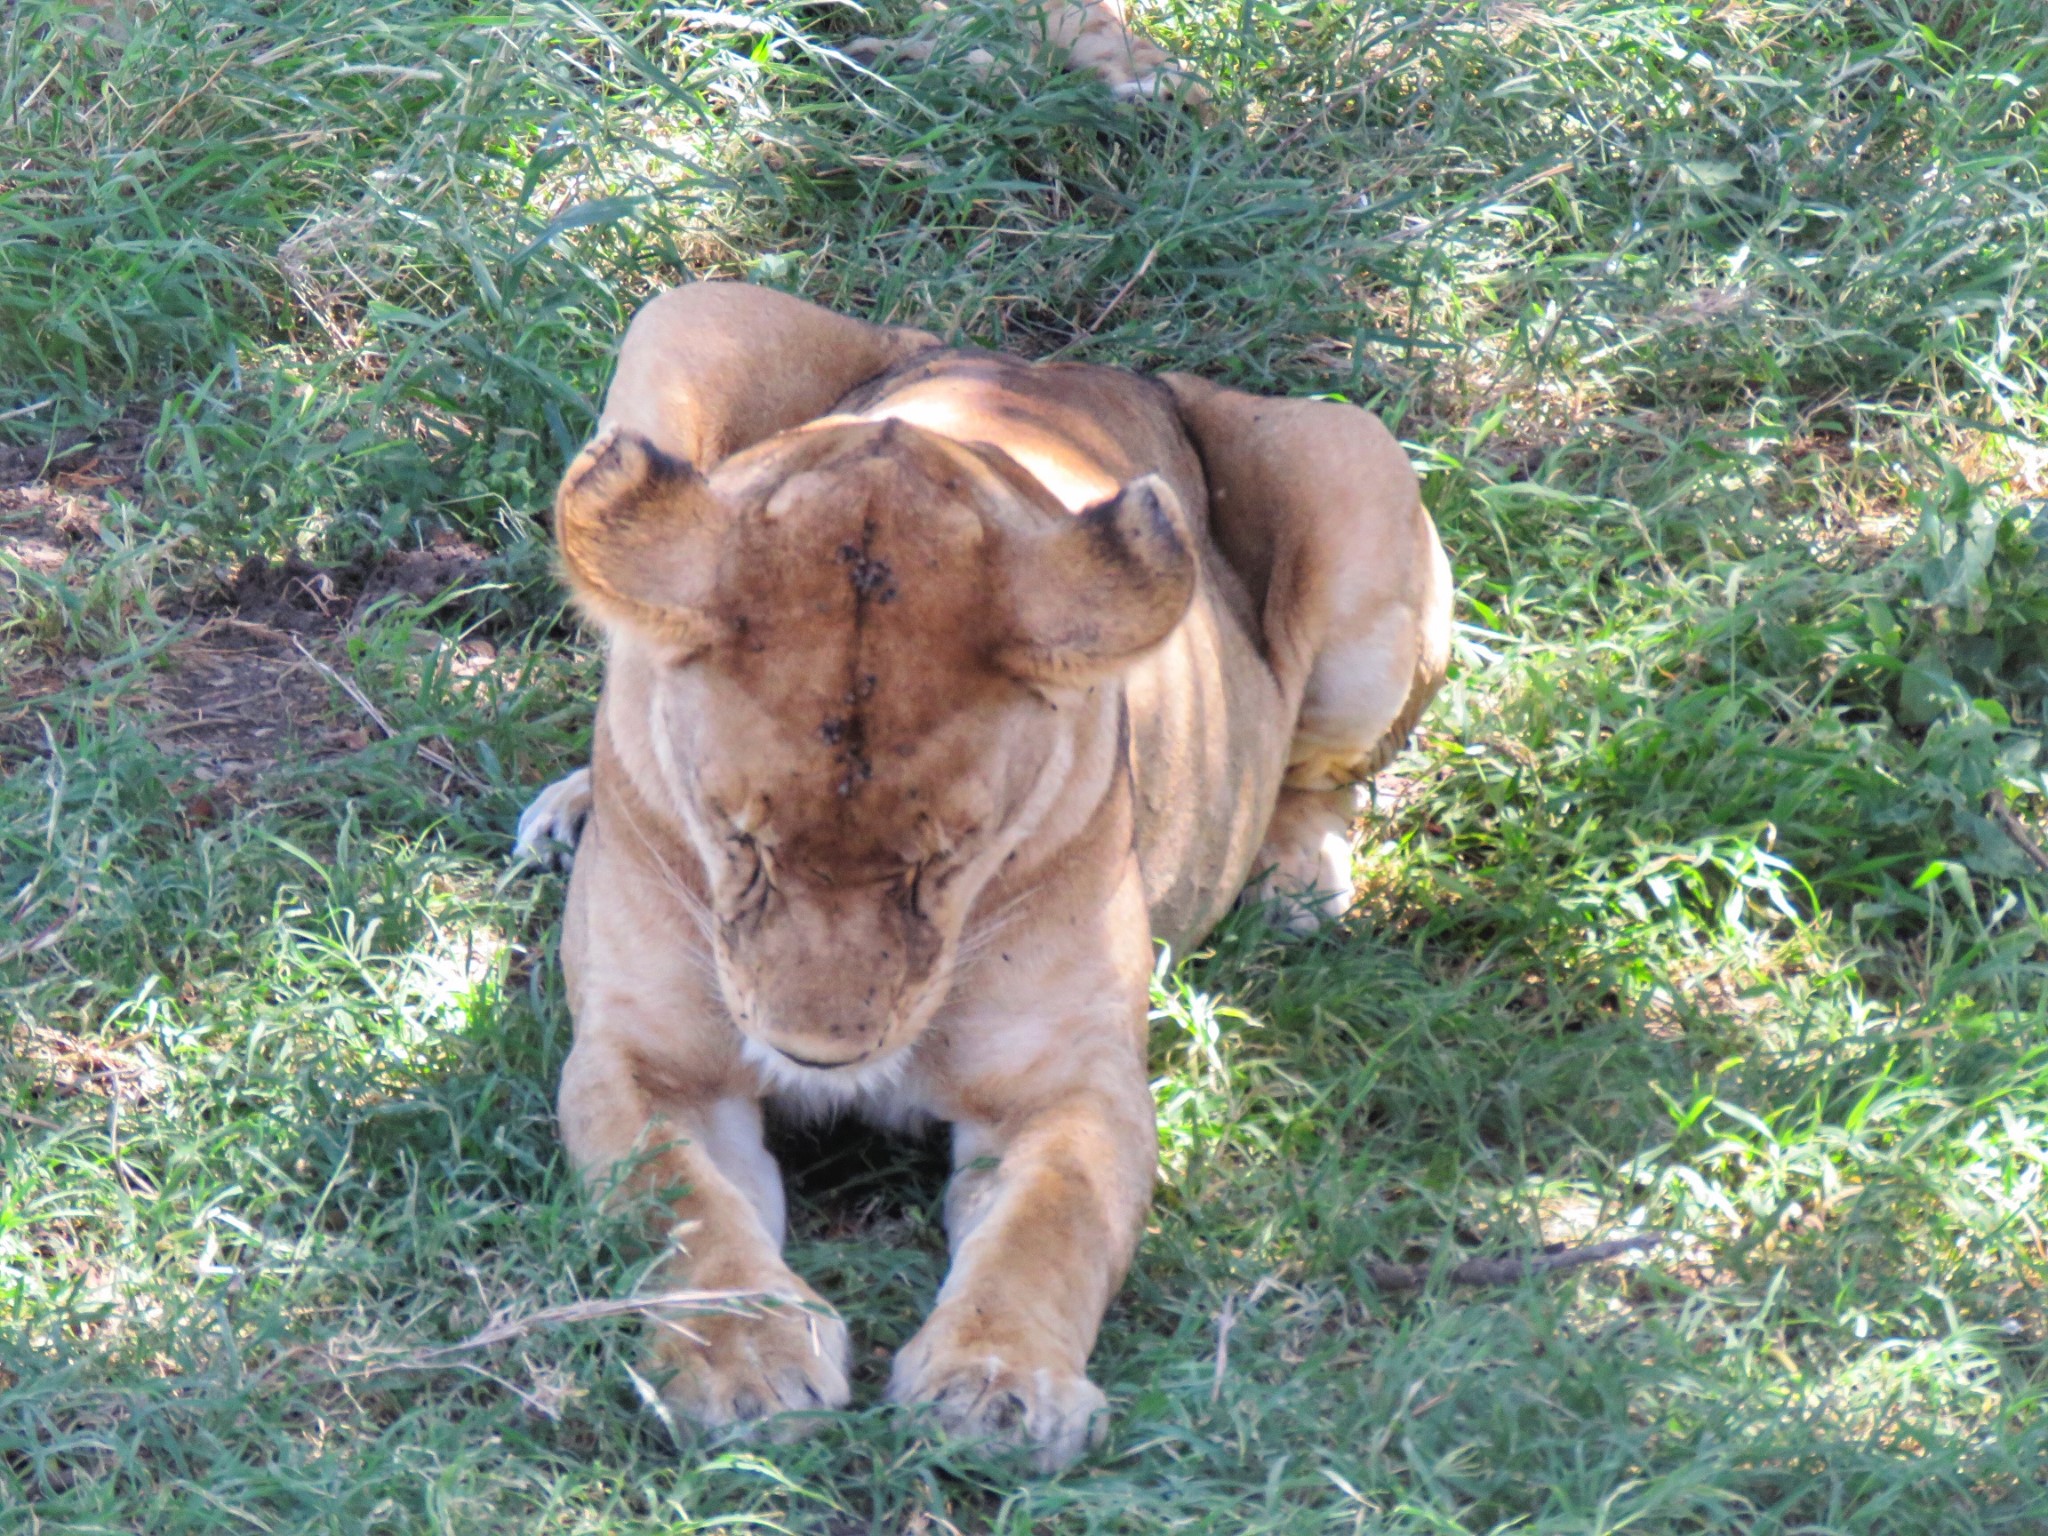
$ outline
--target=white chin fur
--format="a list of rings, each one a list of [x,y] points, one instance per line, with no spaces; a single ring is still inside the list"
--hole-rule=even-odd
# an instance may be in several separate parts
[[[755,1039],[742,1035],[741,1056],[758,1074],[762,1091],[781,1106],[805,1117],[823,1117],[850,1111],[888,1127],[905,1127],[920,1118],[921,1110],[902,1093],[911,1051],[898,1049],[876,1060],[839,1068],[806,1067]]]

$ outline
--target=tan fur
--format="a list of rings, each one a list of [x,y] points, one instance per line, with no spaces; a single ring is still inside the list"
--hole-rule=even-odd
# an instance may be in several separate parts
[[[1449,575],[1405,460],[1377,421],[1347,406],[1256,399],[1199,382],[932,349],[923,334],[861,325],[764,289],[704,283],[658,297],[630,328],[598,437],[570,471],[557,502],[557,533],[572,586],[611,644],[587,788],[570,779],[535,805],[550,824],[590,796],[561,942],[576,1037],[560,1089],[563,1137],[585,1179],[670,1241],[658,1283],[759,1290],[789,1301],[771,1316],[650,1329],[648,1351],[671,1404],[710,1425],[847,1401],[846,1331],[781,1257],[782,1190],[759,1133],[761,1102],[850,1107],[888,1123],[949,1122],[957,1171],[946,1202],[953,1266],[926,1323],[896,1359],[891,1398],[933,1407],[948,1430],[1024,1443],[1046,1468],[1070,1461],[1099,1430],[1104,1400],[1084,1370],[1099,1322],[1137,1245],[1156,1160],[1144,1047],[1154,934],[1185,950],[1255,875],[1341,909],[1350,874],[1331,853],[1328,797],[1391,750],[1441,681],[1448,630]]]
[[[1209,90],[1174,63],[1170,55],[1129,20],[1124,0],[1016,0],[1027,40],[1068,68],[1095,74],[1118,99],[1171,97],[1193,108],[1205,119],[1211,116]],[[865,37],[851,41],[846,50],[855,57],[871,60],[891,55],[920,62],[930,58],[937,46],[931,39],[895,40]],[[955,23],[952,7],[940,0],[929,0],[925,8],[942,31]],[[996,62],[985,50],[973,49],[964,56],[967,66],[979,74]]]

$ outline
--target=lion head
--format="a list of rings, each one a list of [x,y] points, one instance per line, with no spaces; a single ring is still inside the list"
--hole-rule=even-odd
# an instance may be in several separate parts
[[[611,728],[642,733],[659,782],[644,796],[675,821],[702,869],[690,882],[725,1008],[756,1059],[841,1076],[898,1058],[946,1000],[980,895],[1082,771],[1115,782],[1114,754],[1081,729],[1092,709],[1115,708],[1112,680],[1178,624],[1196,588],[1197,555],[1185,511],[1163,479],[1147,475],[1080,515],[1070,514],[1007,455],[897,422],[830,418],[759,445],[704,474],[624,430],[606,430],[571,465],[556,499],[556,540],[573,591],[611,640]]]

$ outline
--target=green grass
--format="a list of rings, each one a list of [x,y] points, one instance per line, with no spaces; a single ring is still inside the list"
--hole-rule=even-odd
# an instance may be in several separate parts
[[[0,706],[0,1522],[49,1532],[956,1531],[2033,1533],[2048,1529],[2048,883],[2025,844],[2043,841],[2048,690],[2047,28],[2032,0],[1367,5],[1153,0],[1136,8],[1215,83],[1222,121],[1111,106],[1094,85],[1031,66],[998,4],[944,46],[1003,55],[993,75],[852,67],[836,45],[917,25],[916,5],[346,4],[22,4],[0,15],[0,443],[56,478],[51,502],[0,501],[0,665],[26,700]],[[1412,448],[1463,595],[1456,673],[1371,828],[1358,921],[1291,948],[1243,915],[1160,980],[1155,1050],[1165,1170],[1152,1229],[1094,1358],[1117,1415],[1104,1451],[1053,1481],[924,1437],[877,1393],[942,1272],[937,1175],[925,1150],[799,1142],[796,1264],[849,1311],[858,1406],[799,1445],[670,1443],[632,1397],[630,1323],[576,1322],[427,1361],[492,1317],[618,1293],[646,1258],[585,1212],[561,1162],[549,1104],[568,1029],[552,952],[559,883],[504,874],[506,834],[526,793],[582,755],[598,658],[562,612],[535,514],[590,420],[622,322],[645,294],[691,273],[754,277],[847,309],[1029,354],[1193,370],[1254,390],[1344,394],[1381,410]],[[389,595],[302,631],[304,647],[222,622],[221,587],[249,556],[346,568],[455,534],[482,547],[458,591],[427,604]],[[1379,1293],[1370,1269],[1646,1229],[1672,1236],[1642,1260],[1496,1288]],[[327,723],[237,756],[177,702],[228,663]],[[96,516],[47,534],[66,497]]]

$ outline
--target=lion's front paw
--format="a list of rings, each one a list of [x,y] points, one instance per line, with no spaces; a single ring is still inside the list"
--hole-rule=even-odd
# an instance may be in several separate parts
[[[514,849],[514,860],[555,864],[567,869],[592,803],[591,774],[586,766],[545,787],[524,810],[519,818]]]
[[[835,1311],[811,1297],[775,1300],[743,1315],[649,1317],[645,1363],[665,1405],[701,1425],[717,1427],[766,1419],[788,1412],[837,1408],[849,1401],[847,1330]],[[801,1421],[774,1426],[777,1433],[802,1433]]]
[[[936,1339],[929,1324],[897,1357],[888,1396],[893,1403],[929,1406],[948,1435],[1029,1449],[1036,1468],[1047,1473],[1064,1468],[1103,1437],[1107,1398],[1084,1374],[1068,1365],[1027,1361],[1023,1356],[951,1346]]]

